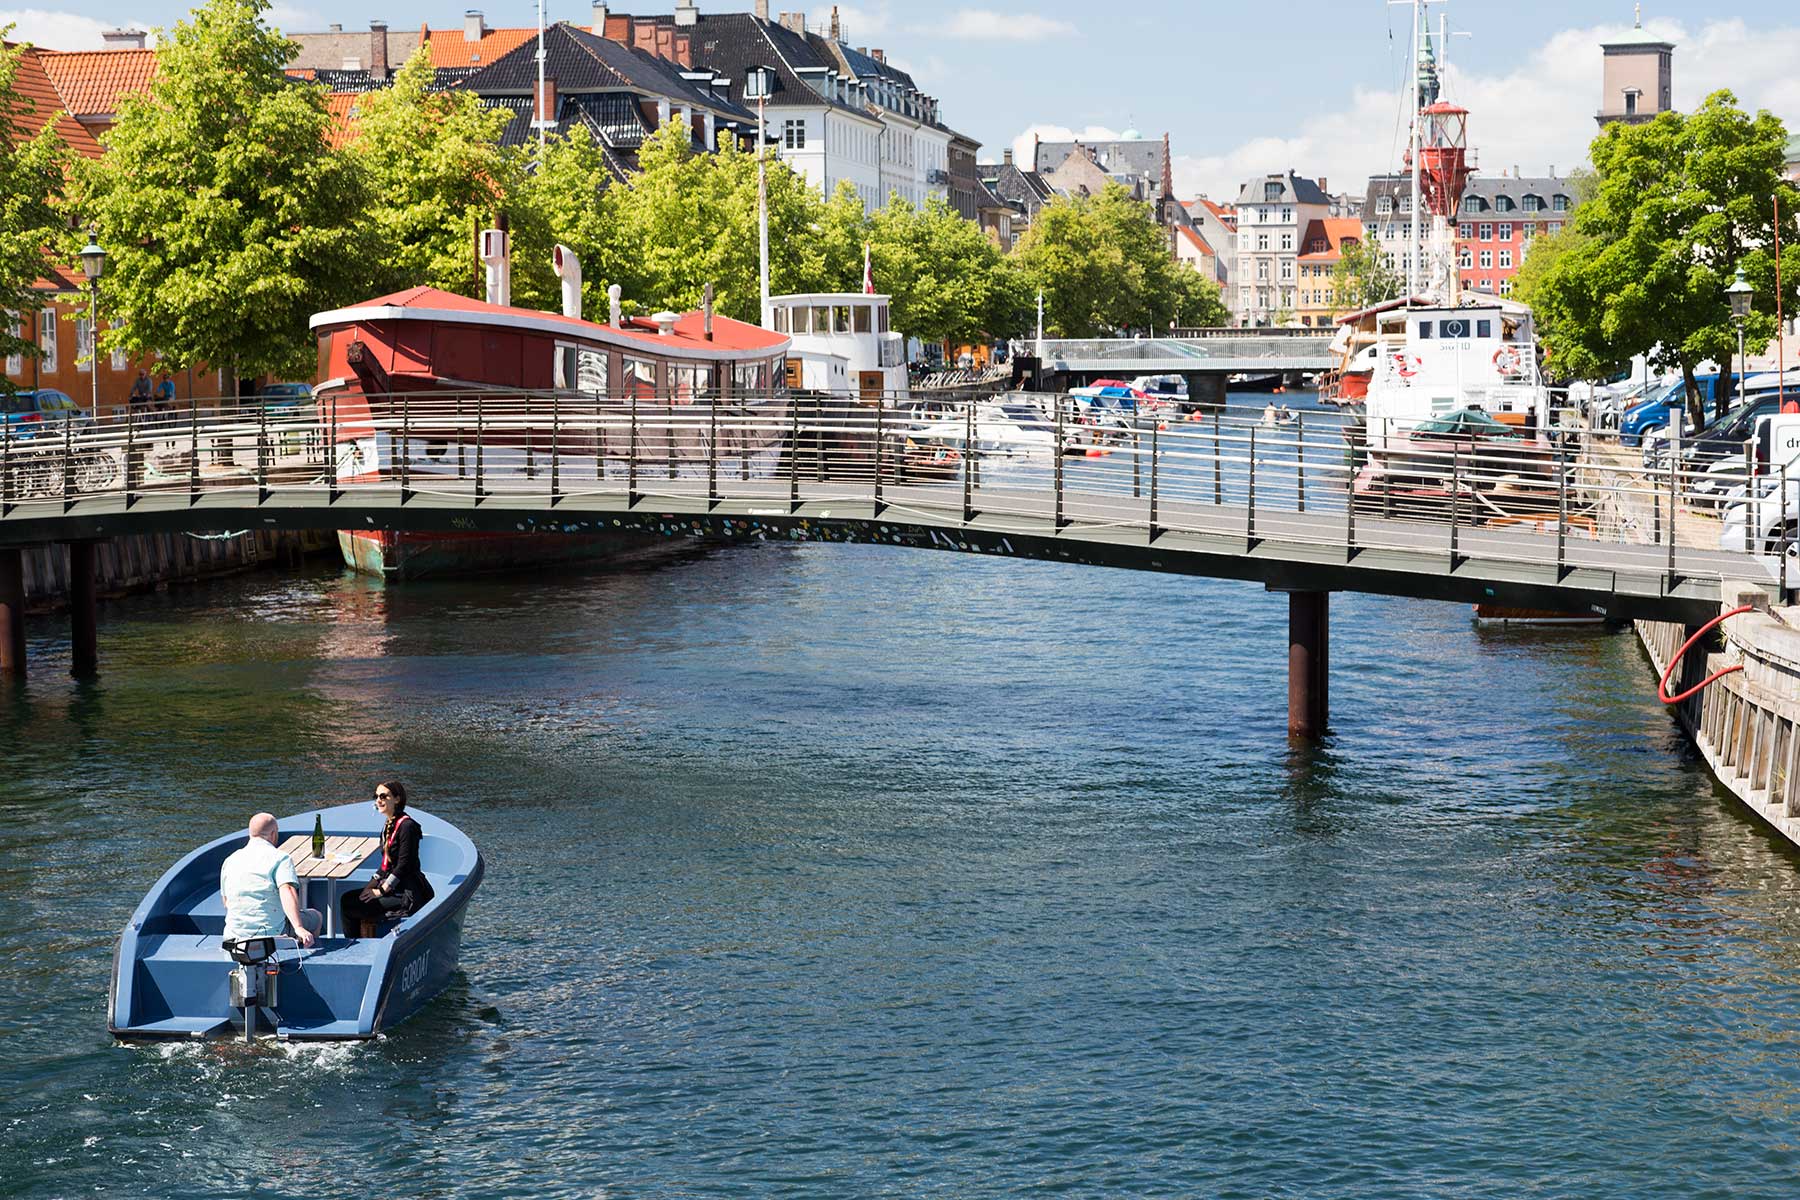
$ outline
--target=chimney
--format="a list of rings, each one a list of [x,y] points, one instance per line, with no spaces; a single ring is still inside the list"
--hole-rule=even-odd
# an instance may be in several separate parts
[[[1010,147],[1003,150],[1002,162],[1006,166],[1013,166],[1014,162],[1014,152]]]
[[[831,10],[830,23],[829,27],[831,40],[835,42],[841,40],[841,30],[838,6],[834,4]]]
[[[659,336],[666,337],[673,336],[677,319],[677,314],[667,310],[654,313],[651,318],[655,325]]]
[[[677,30],[674,35],[673,42],[673,60],[687,69],[693,70],[692,36],[687,30]]]
[[[1329,194],[1328,182],[1326,177],[1319,177],[1317,180],[1317,185],[1322,192]]]
[[[765,23],[769,21],[769,13],[768,0],[755,0],[755,17],[759,20]]]
[[[884,50],[880,48],[874,48],[869,51],[869,56],[879,63],[885,64],[886,60]]]
[[[678,27],[692,27],[697,25],[699,14],[694,0],[677,0],[674,12],[674,24]]]
[[[486,30],[483,11],[477,10],[467,10],[465,14],[464,37],[465,42],[478,42],[485,36]]]
[[[386,21],[370,21],[370,74],[376,81],[385,81],[389,76],[388,37],[388,27]]]
[[[146,31],[134,28],[122,28],[104,31],[102,35],[104,49],[144,49],[146,44]]]
[[[592,4],[591,19],[591,27],[592,31],[603,36],[609,12],[607,3],[602,0],[597,0]]]
[[[674,45],[674,31],[672,27],[658,23],[653,26],[655,39],[653,52],[655,56],[666,61],[674,61],[675,56]]]
[[[542,122],[556,122],[558,107],[556,81],[553,77],[546,75],[541,95],[537,95],[534,107],[534,120]]]
[[[703,331],[704,339],[709,342],[713,340],[714,285],[710,281],[705,284],[703,294]]]
[[[510,305],[510,270],[508,236],[504,230],[491,228],[483,231],[480,236],[480,257],[486,268],[486,297],[488,304],[503,306]]]
[[[631,45],[653,56],[657,56],[657,26],[655,22],[648,19],[642,22],[632,19]]]
[[[615,329],[621,327],[622,319],[622,311],[621,300],[622,290],[619,284],[614,283],[608,286],[607,293],[609,304],[609,325]]]
[[[804,36],[806,32],[804,12],[781,13],[781,22],[785,28],[799,35]]]
[[[581,267],[577,256],[565,246],[558,244],[553,247],[553,272],[561,282],[562,314],[574,318],[581,318],[582,299],[581,288],[582,284]]]
[[[628,15],[611,14],[607,16],[601,33],[604,38],[629,46],[631,40],[632,18]]]

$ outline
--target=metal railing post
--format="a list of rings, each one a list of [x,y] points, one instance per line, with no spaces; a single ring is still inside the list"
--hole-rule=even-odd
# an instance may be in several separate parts
[[[1560,583],[1566,572],[1567,503],[1568,499],[1567,478],[1567,457],[1566,448],[1559,446],[1557,463],[1558,471],[1557,567],[1557,578]]]
[[[1159,476],[1158,466],[1159,458],[1159,426],[1153,423],[1151,429],[1151,438],[1149,484],[1148,542],[1154,542],[1158,536],[1159,498],[1158,490]]]
[[[967,400],[965,404],[965,441],[963,461],[963,520],[965,524],[973,519],[973,465],[975,453],[974,434],[974,400]]]
[[[1784,461],[1780,466],[1779,479],[1780,486],[1779,515],[1780,524],[1778,530],[1779,575],[1778,582],[1781,602],[1785,604],[1787,597],[1787,567],[1789,552],[1790,531],[1788,527],[1787,478],[1787,465]]]
[[[823,397],[815,396],[813,400],[814,420],[813,456],[815,467],[814,477],[816,482],[823,482],[825,478],[823,463],[826,446],[826,428],[823,423]]]
[[[797,511],[799,506],[799,466],[798,462],[800,449],[799,438],[799,403],[797,398],[789,397],[791,419],[789,465],[789,493],[790,511]]]
[[[1346,460],[1347,477],[1346,482],[1345,506],[1346,512],[1345,537],[1346,563],[1355,554],[1355,512],[1356,508],[1355,485],[1355,474],[1349,470],[1351,458],[1347,453]]]
[[[1669,476],[1669,506],[1667,556],[1667,572],[1672,586],[1675,575],[1677,532],[1677,513],[1679,466],[1681,459],[1680,418],[1672,418],[1671,423],[1675,428],[1670,459]]]
[[[267,428],[268,412],[268,405],[266,398],[259,406],[256,452],[259,504],[266,500],[268,487],[268,432]]]
[[[10,513],[14,491],[12,456],[11,422],[0,421],[0,517]]]
[[[62,493],[65,503],[65,512],[71,501],[71,497],[75,494],[74,475],[74,421],[66,418],[63,423],[64,433],[63,481]]]
[[[134,502],[134,470],[136,449],[135,444],[135,413],[128,403],[126,411],[126,429],[123,492],[126,509],[132,508]]]
[[[401,446],[399,458],[399,474],[401,490],[401,504],[407,503],[410,493],[410,392],[401,392],[402,419],[401,434]]]
[[[875,440],[873,460],[874,477],[873,482],[873,492],[875,515],[879,516],[882,510],[883,484],[883,445],[885,436],[884,421],[884,405],[878,397],[876,404],[875,421]]]
[[[1140,477],[1140,463],[1142,451],[1142,427],[1134,425],[1133,431],[1132,469],[1133,498],[1139,498],[1141,494]]]
[[[1053,469],[1053,530],[1060,531],[1064,524],[1064,416],[1063,396],[1053,397],[1055,419]]]
[[[485,417],[484,394],[479,392],[476,395],[476,447],[474,484],[476,500],[478,504],[485,496],[484,452],[485,434]]]
[[[1223,504],[1222,472],[1221,412],[1215,409],[1212,414],[1213,430],[1213,462],[1214,502],[1216,506]]]
[[[190,393],[189,403],[190,449],[189,486],[190,506],[198,501],[200,493],[200,480],[198,430],[198,413],[197,398]],[[332,402],[334,443],[335,448],[335,397]],[[335,489],[335,461],[332,465],[331,487]],[[331,492],[335,499],[335,491]]]
[[[627,508],[634,507],[637,499],[637,467],[639,436],[639,419],[638,398],[634,381],[629,405],[628,420]]]
[[[1249,429],[1248,448],[1247,513],[1246,533],[1247,548],[1253,548],[1255,537],[1256,486],[1256,428],[1253,424]]]
[[[1451,516],[1449,539],[1449,564],[1451,572],[1457,569],[1461,473],[1459,452],[1452,448]]]
[[[460,392],[456,395],[454,415],[455,419],[457,456],[457,479],[467,478],[467,461],[465,432],[462,423],[464,415],[464,398]]]
[[[707,480],[709,508],[719,500],[717,483],[718,443],[718,406],[715,400],[709,396],[708,401],[709,416]]]
[[[1297,511],[1302,513],[1306,512],[1306,481],[1305,456],[1304,412],[1295,412],[1297,484]]]
[[[1759,490],[1756,485],[1756,479],[1754,467],[1756,438],[1752,437],[1744,443],[1744,462],[1747,511],[1750,519],[1745,523],[1744,540],[1744,549],[1746,553],[1752,552],[1752,529],[1754,525],[1760,531]]]

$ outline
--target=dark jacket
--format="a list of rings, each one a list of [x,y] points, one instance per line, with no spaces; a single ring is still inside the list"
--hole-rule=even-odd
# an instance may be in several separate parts
[[[387,892],[396,898],[410,892],[413,900],[406,911],[411,912],[423,907],[435,894],[420,867],[419,854],[421,831],[416,820],[402,812],[395,820],[395,825],[383,830],[384,867],[376,881],[385,883]]]

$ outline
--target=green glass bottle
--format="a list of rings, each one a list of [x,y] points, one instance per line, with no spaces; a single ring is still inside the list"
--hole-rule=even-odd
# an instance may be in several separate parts
[[[322,825],[322,817],[315,815],[315,825],[312,835],[312,857],[317,858],[323,858],[325,851],[325,838]]]

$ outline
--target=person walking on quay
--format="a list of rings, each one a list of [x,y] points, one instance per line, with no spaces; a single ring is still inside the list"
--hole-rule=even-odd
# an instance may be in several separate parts
[[[223,936],[227,941],[293,935],[302,947],[311,946],[323,924],[322,912],[298,907],[298,879],[291,857],[279,850],[280,832],[275,816],[262,811],[250,818],[247,844],[226,858],[220,869],[220,891],[226,914]]]
[[[152,388],[148,372],[140,367],[128,396],[129,412],[135,418],[142,418],[149,409],[152,397]]]

